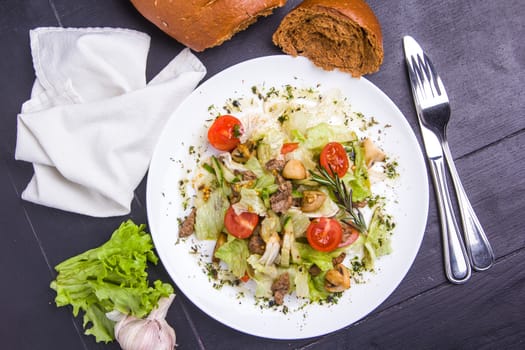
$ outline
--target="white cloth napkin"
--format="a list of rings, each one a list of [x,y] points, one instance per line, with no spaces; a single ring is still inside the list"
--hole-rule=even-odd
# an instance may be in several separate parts
[[[146,34],[130,30],[110,28],[38,28],[30,32],[31,49],[36,78],[30,100],[24,103],[18,118],[15,159],[33,163],[35,174],[22,194],[24,200],[68,211],[100,217],[128,215],[135,190],[147,171],[154,147],[162,129],[172,112],[194,89],[206,73],[205,66],[186,48],[177,56],[154,78],[146,84],[146,62],[150,39]]]

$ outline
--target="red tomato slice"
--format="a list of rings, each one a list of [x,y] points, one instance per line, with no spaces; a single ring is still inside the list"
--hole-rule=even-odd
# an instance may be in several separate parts
[[[349,167],[349,162],[347,154],[344,148],[341,143],[335,142],[329,142],[322,150],[320,156],[320,164],[323,168],[327,170],[330,175],[333,175],[331,168],[339,177],[343,177],[346,173]]]
[[[217,117],[211,126],[208,131],[208,140],[211,145],[218,150],[223,151],[232,151],[240,142],[239,138],[243,132],[243,127],[239,119],[230,115],[223,115],[218,117]]]
[[[259,216],[254,213],[244,212],[238,215],[235,212],[235,211],[231,205],[226,212],[224,220],[224,224],[229,233],[234,236],[238,238],[243,239],[249,237],[253,232],[259,221]]]
[[[338,248],[345,247],[350,245],[356,241],[359,238],[360,234],[358,230],[351,226],[347,224],[343,224],[342,227],[343,232],[342,237],[341,243],[338,246]]]
[[[286,154],[295,150],[299,147],[299,143],[295,142],[291,142],[293,143],[284,143],[282,146],[281,150],[281,154]]]
[[[245,283],[249,281],[250,279],[250,277],[247,272],[246,272],[244,276],[240,278],[241,281]]]
[[[342,238],[342,228],[340,223],[336,219],[321,217],[313,220],[307,228],[306,236],[309,243],[316,251],[329,252],[335,250],[341,242]]]

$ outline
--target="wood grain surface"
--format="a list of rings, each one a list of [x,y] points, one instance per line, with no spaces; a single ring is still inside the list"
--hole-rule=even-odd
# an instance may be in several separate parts
[[[476,0],[466,1],[368,0],[382,25],[385,53],[384,64],[379,72],[367,77],[396,103],[420,139],[402,51],[402,36],[409,34],[421,43],[437,67],[447,89],[453,110],[448,132],[449,142],[463,183],[496,254],[496,264],[486,272],[475,272],[467,284],[459,286],[448,283],[444,275],[439,221],[434,193],[431,187],[429,214],[423,242],[410,271],[392,295],[373,312],[353,325],[322,337],[292,341],[268,340],[240,333],[210,318],[179,292],[168,314],[168,321],[177,330],[177,349],[525,349],[525,169],[525,102],[523,85],[525,80],[525,3],[521,0],[489,1]],[[136,190],[131,214],[125,217],[99,219],[65,212],[22,201],[19,197],[34,172],[30,164],[13,160],[16,138],[16,117],[23,102],[29,97],[34,78],[29,46],[29,30],[40,26],[86,27],[121,27],[139,30],[152,36],[146,76],[150,79],[184,47],[161,32],[137,13],[129,1],[121,0],[1,0],[0,5],[0,102],[0,233],[0,270],[2,278],[0,293],[0,336],[2,349],[119,349],[118,344],[96,344],[93,337],[83,335],[81,317],[74,318],[69,308],[56,308],[49,283],[55,276],[53,266],[69,257],[101,244],[122,220],[131,218],[136,222],[146,222],[145,179]],[[270,40],[282,17],[301,1],[289,0],[288,4],[220,46],[197,54],[208,70],[206,79],[230,66],[251,58],[281,53]],[[152,269],[153,278],[170,279],[160,264]]]

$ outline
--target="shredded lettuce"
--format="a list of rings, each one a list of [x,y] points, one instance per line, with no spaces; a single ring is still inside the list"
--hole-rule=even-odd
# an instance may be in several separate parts
[[[305,236],[306,230],[310,224],[310,220],[308,216],[303,213],[300,209],[296,208],[292,208],[287,211],[287,215],[291,218],[292,221],[294,234],[296,238],[299,237]]]
[[[309,288],[310,299],[313,301],[325,300],[330,294],[325,288],[324,285],[326,271],[323,272],[316,276],[309,276],[308,284]]]
[[[299,266],[296,271],[295,278],[294,277],[295,290],[297,297],[302,298],[310,298],[309,283],[308,284],[309,278],[309,274],[308,269],[302,266]]]
[[[85,334],[95,336],[97,342],[109,342],[114,340],[114,322],[108,319],[105,314],[114,310],[140,318],[146,316],[157,304],[160,297],[166,297],[173,293],[173,287],[169,284],[156,280],[152,287],[148,282],[146,269],[148,262],[156,264],[158,259],[153,250],[153,243],[150,235],[144,231],[146,225],[136,225],[129,219],[120,225],[107,242],[100,246],[68,259],[57,265],[55,269],[58,273],[55,280],[51,282],[50,287],[58,293],[55,299],[57,307],[71,305],[73,309],[73,315],[77,316],[80,310],[84,312],[83,323]]]
[[[275,178],[272,174],[267,173],[262,175],[262,176],[258,178],[255,184],[254,189],[259,191],[266,190],[270,193],[274,192],[278,189],[278,185],[275,184]]]
[[[250,157],[246,163],[244,165],[247,169],[253,172],[258,178],[264,176],[265,172],[261,165],[256,157]]]
[[[247,260],[250,255],[247,241],[235,238],[229,235],[228,241],[224,244],[215,252],[215,256],[220,259],[227,264],[229,269],[236,277],[240,278],[244,276],[246,272],[247,268]]]
[[[273,234],[281,231],[281,224],[278,216],[274,212],[270,210],[267,214],[269,214],[262,220],[261,225],[261,230],[260,234],[264,241],[267,243],[272,235]]]
[[[382,209],[378,206],[375,210],[372,216],[364,245],[365,249],[364,261],[366,268],[373,269],[376,258],[391,253],[390,231]]]
[[[338,142],[343,143],[352,141],[356,139],[355,133],[349,131],[345,128],[341,128],[340,126],[336,126],[330,125],[326,123],[321,123],[317,125],[307,129],[306,134],[306,140],[304,144],[308,149],[315,150],[319,150],[325,145],[330,142]]]
[[[360,145],[355,144],[353,148],[355,156],[354,163],[355,168],[353,171],[353,175],[350,180],[349,183],[352,190],[352,200],[355,202],[359,202],[364,200],[372,194],[371,189],[370,181],[368,175],[368,171],[364,155],[364,148]]]
[[[258,194],[257,190],[253,189],[246,188],[242,188],[240,192],[240,197],[241,195],[240,201],[232,205],[236,213],[248,212],[257,214],[260,216],[265,216],[267,211],[265,204]]]
[[[278,276],[278,272],[276,266],[272,264],[270,265],[266,265],[260,262],[261,256],[256,254],[252,254],[247,260],[254,272],[250,276],[252,280],[254,280],[256,284],[255,295],[258,298],[268,298],[272,297],[271,285],[272,285],[274,279]]]
[[[280,265],[287,268],[290,264],[290,256],[293,242],[295,238],[293,230],[293,224],[291,219],[288,215],[284,220],[283,229],[283,243],[281,249]]]
[[[195,223],[195,234],[199,240],[211,240],[216,239],[221,232],[224,226],[224,215],[229,206],[229,201],[222,191],[216,190],[211,192],[208,199],[206,201],[200,200],[195,204],[197,209]]]
[[[303,133],[296,129],[292,130],[291,129],[290,133],[293,142],[297,142],[304,143],[306,140],[305,135],[304,137]]]
[[[330,252],[323,252],[313,249],[310,245],[303,243],[296,242],[296,246],[299,252],[302,262],[310,266],[316,264],[322,271],[326,271],[334,267],[333,266],[332,259],[340,255],[341,251],[337,250]]]
[[[265,164],[272,159],[271,148],[269,145],[263,142],[259,142],[257,146],[257,160],[258,160],[260,164]]]
[[[264,165],[268,160],[277,158],[280,154],[283,143],[285,142],[286,134],[280,130],[280,126],[274,125],[278,123],[275,122],[270,126],[265,125],[261,126],[254,130],[251,140],[256,140],[260,144],[265,144],[264,148],[259,149],[262,153],[259,156]]]
[[[218,183],[220,188],[224,194],[225,196],[229,196],[231,193],[231,189],[228,185],[223,169],[226,170],[226,174],[230,174],[234,177],[233,173],[230,172],[227,168],[223,167],[216,157],[212,156],[214,157],[211,157],[211,166],[215,174]]]

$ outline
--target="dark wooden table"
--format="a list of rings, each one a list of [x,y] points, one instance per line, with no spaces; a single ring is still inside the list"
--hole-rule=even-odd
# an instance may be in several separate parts
[[[381,71],[368,77],[398,105],[419,137],[414,108],[409,90],[402,50],[402,36],[408,34],[414,36],[426,49],[439,69],[451,100],[453,114],[448,133],[450,144],[465,187],[493,246],[496,256],[496,264],[487,272],[475,273],[467,284],[459,286],[448,283],[444,275],[439,223],[434,195],[431,187],[429,214],[424,240],[412,268],[397,289],[384,303],[362,320],[340,331],[318,338],[294,341],[267,340],[240,333],[212,319],[198,309],[180,291],[167,319],[176,328],[179,349],[326,349],[373,348],[417,349],[428,348],[496,349],[525,348],[525,178],[524,174],[525,108],[524,84],[525,80],[525,3],[521,0],[487,1],[461,1],[369,0],[381,23],[384,37],[385,59]],[[138,187],[130,216],[102,219],[72,214],[22,201],[19,197],[33,173],[31,164],[15,161],[16,117],[22,104],[29,96],[34,77],[29,46],[29,29],[41,26],[83,27],[100,26],[132,28],[148,33],[152,38],[147,74],[150,78],[184,47],[139,16],[127,0],[0,0],[0,77],[0,208],[1,243],[0,248],[0,336],[2,349],[118,349],[118,344],[96,344],[93,337],[83,335],[80,318],[73,318],[69,308],[57,308],[49,284],[55,275],[53,266],[65,259],[102,243],[119,223],[128,217],[137,222],[146,222],[145,181]],[[281,53],[271,42],[271,36],[283,15],[300,1],[290,0],[287,6],[268,18],[263,19],[222,46],[197,54],[208,69],[207,78],[232,65],[250,58]],[[169,281],[168,276],[160,265],[152,270],[153,276]]]

